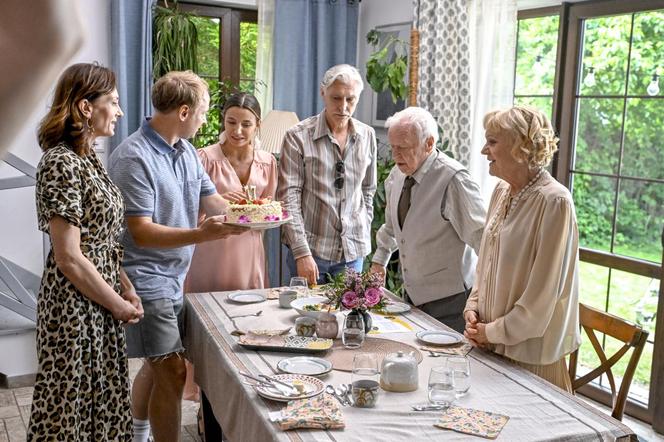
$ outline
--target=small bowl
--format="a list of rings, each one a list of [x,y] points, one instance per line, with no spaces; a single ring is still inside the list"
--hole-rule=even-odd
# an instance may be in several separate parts
[[[300,336],[311,337],[313,336],[316,330],[316,319],[306,316],[301,316],[296,319],[295,324],[295,328],[296,334]]]

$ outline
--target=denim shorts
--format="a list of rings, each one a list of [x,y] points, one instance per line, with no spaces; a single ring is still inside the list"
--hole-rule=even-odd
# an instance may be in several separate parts
[[[126,330],[127,340],[127,353],[129,358],[157,358],[184,351],[182,340],[184,330],[183,317],[183,300],[160,299],[143,302],[144,316],[138,323],[129,325]]]

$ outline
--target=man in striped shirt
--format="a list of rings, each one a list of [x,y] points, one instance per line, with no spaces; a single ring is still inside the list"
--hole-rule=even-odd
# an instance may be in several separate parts
[[[352,117],[363,88],[363,81],[357,69],[349,65],[335,65],[325,73],[320,85],[320,92],[326,107],[322,112],[301,122],[285,134],[279,166],[279,181],[277,196],[294,220],[282,227],[282,240],[289,248],[288,263],[291,274],[306,277],[310,284],[325,283],[327,274],[334,275],[349,267],[361,271],[364,259],[371,251],[371,222],[373,218],[373,198],[376,187],[376,169],[377,149],[374,129]]]

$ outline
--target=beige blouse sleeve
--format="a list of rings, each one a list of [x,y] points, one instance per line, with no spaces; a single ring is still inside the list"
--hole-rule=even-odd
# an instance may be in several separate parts
[[[539,224],[535,223],[533,228],[538,229],[533,246],[535,250],[531,268],[520,270],[527,281],[526,288],[510,310],[503,316],[486,325],[486,334],[490,343],[514,345],[532,338],[541,337],[549,327],[563,327],[556,322],[562,322],[565,318],[552,318],[554,309],[559,299],[563,297],[569,298],[568,293],[562,293],[563,287],[570,287],[570,284],[565,284],[569,265],[575,265],[569,261],[574,260],[576,255],[574,248],[578,246],[576,239],[576,223],[571,201],[564,197],[558,196],[547,202]]]

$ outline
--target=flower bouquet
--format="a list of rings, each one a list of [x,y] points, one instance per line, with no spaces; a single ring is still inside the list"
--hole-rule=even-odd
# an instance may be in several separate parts
[[[344,309],[352,310],[351,314],[361,315],[365,323],[365,328],[367,332],[371,329],[371,318],[368,313],[369,310],[376,309],[376,310],[384,308],[387,303],[387,299],[382,289],[382,278],[378,275],[368,272],[359,272],[348,267],[345,272],[337,275],[333,278],[331,283],[327,285],[324,293],[329,300],[330,306],[340,310]]]
[[[386,297],[382,290],[382,279],[379,275],[368,272],[361,273],[351,268],[347,268],[344,273],[341,273],[332,278],[332,282],[326,287],[325,294],[330,301],[330,305],[338,309],[347,309],[364,311],[374,309],[380,309],[384,307],[387,301]]]

